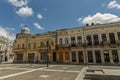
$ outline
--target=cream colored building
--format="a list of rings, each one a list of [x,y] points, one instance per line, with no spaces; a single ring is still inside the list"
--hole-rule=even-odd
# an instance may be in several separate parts
[[[109,24],[99,24],[93,25],[95,24],[89,25],[87,25],[83,27],[73,28],[69,29],[57,30],[57,42],[58,48],[57,52],[58,56],[58,61],[65,63],[85,64],[102,64],[106,63],[110,64],[111,63],[113,64],[120,63],[120,23],[113,23]]]

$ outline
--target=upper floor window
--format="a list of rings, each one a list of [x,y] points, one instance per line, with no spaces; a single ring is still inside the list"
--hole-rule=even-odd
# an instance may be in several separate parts
[[[117,32],[118,38],[119,41],[120,39],[120,32]]]
[[[34,42],[34,45],[33,47],[35,50],[36,46],[36,42]]]
[[[102,40],[103,41],[107,41],[106,34],[101,34]]]
[[[86,35],[87,45],[92,45],[92,40],[90,35],[88,35],[87,37]]]
[[[82,42],[82,37],[80,36],[78,36],[77,39],[78,44],[81,44]]]
[[[20,48],[20,44],[18,44],[18,50]]]
[[[76,44],[75,37],[71,37],[71,44]]]
[[[69,44],[69,42],[68,38],[65,38],[65,44]]]
[[[115,42],[116,44],[115,37],[114,33],[109,33],[109,37],[110,41],[111,44],[115,44]]]
[[[22,48],[24,49],[24,44],[22,44]]]
[[[99,45],[99,42],[98,35],[93,35],[94,43],[95,45]]]
[[[62,39],[61,37],[59,40],[59,44],[63,44]]]
[[[48,48],[49,44],[49,41],[46,41],[46,45]]]
[[[28,47],[30,50],[31,46],[31,43],[28,43]]]
[[[44,47],[44,42],[40,42],[40,47]]]

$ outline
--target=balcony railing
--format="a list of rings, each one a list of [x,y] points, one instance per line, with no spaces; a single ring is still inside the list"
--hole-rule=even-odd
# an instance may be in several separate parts
[[[68,44],[58,44],[57,47],[60,48],[69,48],[71,46]]]

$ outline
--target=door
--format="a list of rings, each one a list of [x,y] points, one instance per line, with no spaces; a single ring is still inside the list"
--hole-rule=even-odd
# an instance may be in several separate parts
[[[34,53],[29,53],[28,56],[28,62],[33,63],[34,63],[34,59],[35,55]]]
[[[56,52],[53,52],[53,62],[56,62]]]
[[[108,53],[104,53],[104,56],[105,62],[109,63],[110,61],[109,53],[107,52]]]
[[[83,63],[84,62],[83,59],[83,51],[78,51],[78,57],[79,63]]]
[[[100,51],[95,51],[95,53],[96,63],[101,63],[101,58]]]
[[[59,62],[63,62],[63,52],[59,52]]]
[[[87,51],[88,57],[88,63],[93,63],[93,55],[92,51]]]

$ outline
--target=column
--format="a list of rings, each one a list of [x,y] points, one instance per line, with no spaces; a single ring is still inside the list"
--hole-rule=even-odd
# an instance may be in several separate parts
[[[118,54],[119,62],[120,64],[120,50],[118,50]]]
[[[78,52],[76,49],[76,62],[79,63]]]
[[[109,50],[110,62],[112,65],[113,63],[112,52],[113,51]]]
[[[93,63],[96,63],[95,51],[94,50],[92,51],[93,57]]]
[[[84,48],[83,52],[83,56],[84,64],[88,63],[87,62],[86,51]]]
[[[103,65],[105,62],[104,57],[104,53],[102,49],[101,52],[101,60]]]

